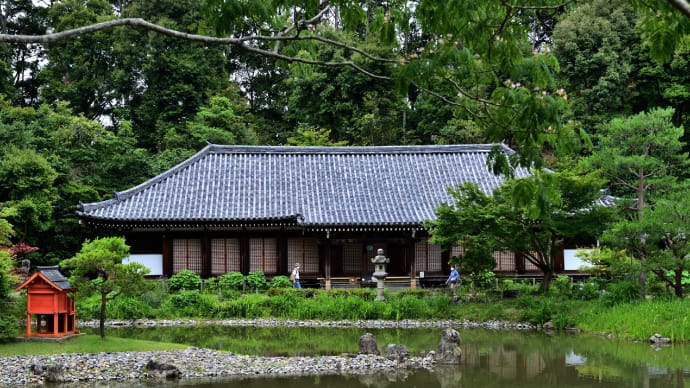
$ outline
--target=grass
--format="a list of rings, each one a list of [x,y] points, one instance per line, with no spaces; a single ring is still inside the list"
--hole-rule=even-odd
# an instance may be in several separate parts
[[[636,339],[645,340],[655,333],[659,333],[675,342],[690,342],[690,302],[686,299],[679,300],[675,299],[660,301],[644,301],[605,308],[594,309],[596,304],[589,305],[592,310],[583,312],[577,326],[587,332],[611,334],[619,338],[632,340]]]
[[[0,356],[40,355],[70,353],[124,352],[147,351],[159,351],[185,349],[189,347],[188,345],[132,339],[127,339],[111,337],[107,337],[103,340],[97,335],[90,335],[85,334],[59,341],[29,341],[0,344]]]

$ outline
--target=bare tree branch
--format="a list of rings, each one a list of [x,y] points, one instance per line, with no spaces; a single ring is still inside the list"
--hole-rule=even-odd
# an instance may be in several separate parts
[[[390,77],[378,75],[369,71],[352,61],[321,61],[289,56],[263,49],[247,44],[247,40],[290,40],[295,38],[289,37],[267,37],[257,36],[241,38],[222,38],[186,33],[163,27],[139,18],[122,18],[59,32],[40,35],[22,35],[0,34],[0,42],[13,43],[49,43],[113,28],[123,26],[130,26],[139,27],[168,36],[180,39],[212,45],[231,45],[250,52],[292,63],[301,63],[313,65],[333,67],[350,67],[374,79],[390,80]],[[341,45],[357,52],[362,52],[354,48]],[[314,38],[327,44],[328,40]],[[376,60],[376,57],[369,56],[370,59]],[[302,39],[309,39],[307,36]]]
[[[566,1],[560,4],[553,5],[549,6],[537,6],[513,4],[506,0],[501,0],[501,3],[506,7],[511,9],[532,10],[550,10],[559,9],[563,7],[572,2],[571,0]]]
[[[690,18],[690,3],[686,0],[668,0],[668,2],[686,16]]]

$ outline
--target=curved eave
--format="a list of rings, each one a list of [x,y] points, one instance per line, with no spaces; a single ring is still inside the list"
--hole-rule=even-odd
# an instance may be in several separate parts
[[[124,229],[131,228],[152,229],[199,228],[227,228],[250,227],[274,227],[299,226],[297,219],[293,216],[282,218],[258,219],[232,220],[199,219],[185,220],[168,220],[160,219],[138,220],[108,219],[82,216],[80,222],[85,225],[94,226],[110,229]]]
[[[361,232],[374,231],[378,232],[393,231],[412,231],[425,230],[423,223],[409,222],[397,223],[393,222],[381,223],[349,224],[345,223],[333,224],[307,224],[298,222],[294,217],[279,219],[223,220],[119,220],[92,218],[82,218],[81,222],[86,225],[110,229],[212,229],[259,228],[297,228],[314,232]]]
[[[322,232],[367,232],[371,231],[378,232],[385,232],[390,231],[394,232],[401,231],[406,231],[413,232],[425,229],[422,223],[410,222],[398,223],[391,222],[387,223],[376,223],[354,224],[348,224],[344,223],[338,224],[307,224],[303,225],[304,229],[309,231]]]

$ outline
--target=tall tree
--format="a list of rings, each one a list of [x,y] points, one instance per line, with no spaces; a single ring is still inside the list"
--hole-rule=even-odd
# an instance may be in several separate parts
[[[582,161],[586,167],[599,169],[607,180],[611,193],[617,196],[635,200],[631,210],[638,212],[642,211],[649,197],[666,192],[672,188],[679,175],[683,174],[689,163],[687,153],[682,152],[684,144],[680,140],[684,131],[682,127],[674,126],[672,122],[673,109],[655,109],[625,118],[615,118],[606,125],[595,138],[595,148],[591,155]]]
[[[12,256],[12,249],[13,245],[10,239],[14,234],[11,224],[4,218],[4,214],[0,213],[0,305],[3,305],[0,309],[0,342],[10,339],[15,338],[18,328],[19,330],[18,318],[15,314],[16,307],[12,300],[13,291],[18,279],[13,271],[15,267],[15,262]]]
[[[7,218],[16,228],[18,235],[19,241],[24,241],[30,236],[35,236],[37,232],[47,230],[52,224],[53,205],[57,198],[57,192],[53,184],[57,177],[57,173],[45,158],[31,149],[23,149],[12,147],[2,151],[2,158],[0,162],[0,207]]]
[[[556,25],[554,31],[554,54],[562,67],[559,76],[562,81],[562,85],[568,92],[574,117],[581,122],[588,132],[593,133],[598,125],[608,121],[612,116],[630,114],[635,90],[633,74],[633,54],[639,54],[641,40],[635,28],[637,15],[631,5],[624,1],[615,1],[597,0],[592,2],[579,3],[574,12],[566,14]]]
[[[688,238],[690,234],[690,198],[686,195],[687,187],[678,187],[678,190],[671,194],[666,198],[660,199],[643,213],[641,221],[647,232],[647,241],[650,245],[652,251],[648,258],[648,268],[656,274],[667,286],[671,288],[677,297],[684,297],[684,283],[690,264],[690,242]]]
[[[146,289],[150,284],[145,280],[144,276],[149,270],[141,264],[134,262],[126,264],[121,263],[129,254],[129,247],[125,243],[124,239],[119,237],[108,237],[84,242],[82,248],[75,256],[60,263],[61,267],[70,270],[69,278],[71,285],[77,288],[81,294],[87,295],[94,293],[99,294],[101,299],[99,328],[101,338],[105,338],[105,324],[107,303],[112,300],[122,295],[134,295]]]
[[[317,1],[253,2],[205,0],[206,19],[195,16],[193,4],[164,4],[160,2],[133,2],[128,9],[155,9],[159,13],[131,12],[125,15],[150,19],[122,18],[37,37],[0,35],[0,41],[21,42],[49,42],[119,26],[137,26],[165,35],[152,38],[150,49],[137,52],[143,56],[145,52],[156,61],[144,69],[145,79],[153,81],[150,85],[178,82],[186,74],[213,74],[217,68],[200,66],[177,68],[178,72],[170,72],[171,59],[177,58],[186,61],[213,58],[211,45],[230,45],[259,55],[293,63],[351,68],[374,79],[395,81],[400,90],[409,90],[409,85],[464,113],[464,119],[476,121],[484,130],[488,141],[507,141],[518,149],[510,162],[526,166],[543,164],[541,150],[545,145],[570,146],[560,142],[572,129],[563,125],[561,118],[567,108],[564,94],[560,92],[553,76],[559,65],[548,51],[535,51],[529,36],[534,30],[533,22],[549,12],[560,13],[564,4],[555,0],[541,1],[536,5],[531,2],[477,1],[462,6],[443,0],[427,0],[417,3],[401,1],[385,2]],[[158,147],[161,134],[184,118],[199,105],[198,87],[193,90],[175,89],[165,93],[149,87],[139,109],[131,111],[135,128],[158,128],[146,141],[147,147]],[[334,60],[325,60],[315,55],[318,46],[331,46],[348,54]],[[410,31],[420,31],[423,37],[412,53],[399,36]],[[199,55],[186,51],[179,38],[187,39],[186,48],[205,45],[207,54]],[[351,42],[329,33],[334,29],[353,33],[358,39]],[[178,49],[182,56],[172,56],[173,51]],[[193,26],[201,34],[191,34]],[[210,31],[220,37],[202,34]],[[501,158],[502,153],[495,153],[494,157]],[[184,15],[180,24],[178,15]]]
[[[544,277],[540,287],[543,292],[548,290],[556,268],[556,259],[560,253],[565,239],[575,242],[591,242],[600,234],[611,214],[609,209],[594,205],[600,194],[599,189],[601,181],[593,175],[578,176],[568,173],[537,173],[532,177],[509,181],[489,194],[483,192],[473,184],[467,184],[451,190],[454,199],[454,203],[441,205],[437,210],[437,219],[429,223],[433,242],[447,249],[456,246],[481,247],[490,251],[512,251],[523,257],[542,271]]]
[[[582,161],[585,168],[599,169],[607,179],[611,193],[627,200],[622,202],[630,212],[627,218],[639,221],[648,203],[655,197],[662,197],[675,189],[678,176],[684,173],[690,163],[687,153],[682,152],[684,145],[680,140],[683,133],[683,128],[674,126],[671,121],[673,109],[654,109],[630,117],[613,119],[597,136],[598,142],[591,156]],[[613,229],[619,229],[619,234],[627,236],[616,244],[627,244],[630,252],[645,266],[648,250],[646,239],[647,232],[636,223],[629,224],[624,220]],[[644,296],[647,273],[643,271],[639,275],[640,294]]]
[[[0,92],[17,104],[24,105],[33,105],[38,104],[38,91],[41,85],[37,77],[40,67],[45,64],[45,54],[44,47],[39,44],[2,44],[0,48],[0,60],[2,71],[0,75]],[[48,26],[47,8],[32,0],[4,0],[0,6],[0,31],[4,34],[17,34],[26,35],[46,33]]]
[[[39,78],[45,85],[41,90],[40,96],[43,102],[54,104],[58,101],[67,101],[73,110],[91,119],[96,119],[110,114],[113,108],[112,104],[118,97],[113,89],[113,75],[117,73],[118,56],[114,49],[116,45],[115,35],[106,31],[102,31],[74,40],[55,42],[48,46],[47,55],[47,62],[39,74]],[[94,23],[115,18],[112,8],[106,0],[65,0],[54,4],[49,10],[52,27],[60,32],[87,23]]]

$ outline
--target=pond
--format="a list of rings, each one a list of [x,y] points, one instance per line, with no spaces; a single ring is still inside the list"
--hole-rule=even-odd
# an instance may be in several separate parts
[[[559,386],[559,388],[592,386],[609,387],[677,387],[690,386],[690,345],[675,345],[657,348],[645,343],[624,342],[595,336],[560,334],[526,331],[470,329],[458,329],[462,338],[463,361],[461,365],[450,367],[436,367],[433,371],[409,370],[386,375],[279,377],[236,378],[217,380],[186,380],[168,383],[169,387],[177,386],[213,388],[237,384],[243,387],[346,387],[350,388],[371,387],[518,387]],[[349,328],[203,326],[173,326],[150,328],[109,328],[107,335],[180,343],[243,354],[284,356],[333,355],[358,352],[358,338],[368,331],[375,335],[380,349],[391,343],[407,345],[411,355],[423,355],[437,347],[440,340],[440,329],[369,329]],[[149,385],[141,384],[126,387],[144,387]]]

